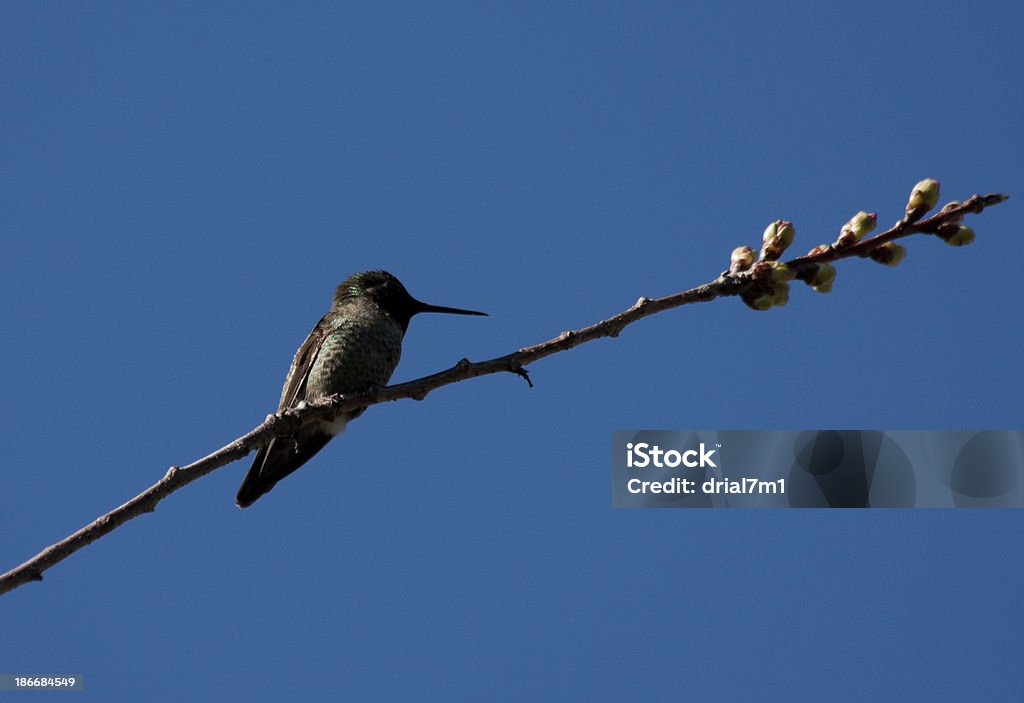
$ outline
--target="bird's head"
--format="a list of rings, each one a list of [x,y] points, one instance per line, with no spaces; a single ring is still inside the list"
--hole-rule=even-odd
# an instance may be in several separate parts
[[[349,277],[338,286],[334,295],[334,306],[341,306],[350,301],[364,299],[372,301],[389,314],[406,330],[411,319],[416,314],[428,312],[467,315],[487,315],[483,312],[426,304],[412,297],[401,282],[393,274],[380,270],[359,272]]]

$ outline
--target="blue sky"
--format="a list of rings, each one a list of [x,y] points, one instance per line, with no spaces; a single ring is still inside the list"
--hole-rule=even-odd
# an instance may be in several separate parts
[[[395,380],[409,380],[467,358],[494,357],[617,312],[643,295],[664,295],[714,278],[736,245],[756,242],[768,221],[794,220],[798,253],[827,240],[860,208],[895,222],[913,183],[929,175],[942,181],[944,200],[1000,190],[1014,199],[974,220],[978,242],[960,250],[920,237],[897,270],[849,260],[827,297],[796,288],[788,306],[764,315],[730,299],[656,315],[620,335],[534,364],[532,390],[512,375],[481,378],[369,411],[305,468],[244,513],[232,501],[248,461],[223,468],[0,600],[0,672],[77,672],[86,678],[82,701],[215,699],[477,700],[610,699],[1009,700],[1021,697],[1020,511],[764,511],[612,510],[609,483],[611,430],[633,428],[1021,428],[1019,304],[1022,77],[1021,9],[1009,3],[867,3],[844,6],[813,3],[364,3],[5,4],[0,10],[0,214],[4,464],[0,508],[0,570],[15,565],[184,464],[230,441],[273,411],[290,358],[347,274],[372,267],[392,270],[421,300],[489,311],[490,318],[426,316],[413,320]]]

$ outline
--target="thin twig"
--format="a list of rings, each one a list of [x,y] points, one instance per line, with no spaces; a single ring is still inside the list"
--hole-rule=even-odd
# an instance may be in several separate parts
[[[0,576],[0,595],[29,582],[42,580],[44,571],[135,517],[154,510],[159,502],[175,491],[225,465],[241,458],[276,437],[289,437],[301,426],[318,418],[332,419],[341,412],[405,398],[422,399],[437,388],[479,376],[507,372],[521,376],[532,386],[526,365],[601,337],[616,337],[626,326],[651,315],[687,304],[710,301],[722,296],[734,296],[759,283],[759,274],[756,266],[750,270],[738,273],[724,272],[714,280],[691,289],[658,298],[640,298],[631,306],[615,315],[583,328],[566,331],[551,339],[490,360],[473,363],[464,358],[448,369],[422,378],[356,395],[338,395],[298,406],[268,417],[259,426],[214,452],[186,466],[170,468],[158,482],[124,504],[103,515],[68,537],[46,548],[29,560]],[[825,246],[810,254],[785,262],[786,266],[797,274],[824,263],[854,256],[866,256],[877,247],[893,240],[920,233],[937,234],[941,226],[958,222],[967,213],[977,213],[1006,199],[1004,194],[976,195],[959,205],[945,208],[930,218],[914,222],[903,219],[886,231],[848,246]]]

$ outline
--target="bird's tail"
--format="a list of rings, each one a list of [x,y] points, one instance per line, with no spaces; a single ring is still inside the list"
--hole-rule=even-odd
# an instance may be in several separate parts
[[[239,488],[236,497],[236,505],[240,508],[246,508],[269,491],[281,480],[299,468],[323,448],[332,437],[330,433],[324,432],[305,437],[301,441],[290,438],[276,438],[257,452],[252,465]]]

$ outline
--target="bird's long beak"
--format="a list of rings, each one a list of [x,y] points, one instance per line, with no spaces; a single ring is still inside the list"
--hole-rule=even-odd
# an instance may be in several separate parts
[[[465,315],[487,316],[487,313],[477,311],[440,306],[431,305],[414,299],[415,308],[414,309],[414,314],[423,313],[441,313]]]

